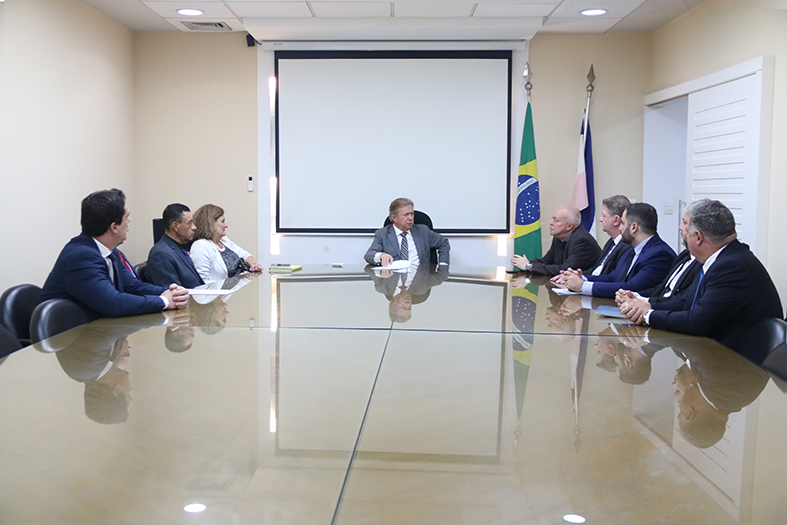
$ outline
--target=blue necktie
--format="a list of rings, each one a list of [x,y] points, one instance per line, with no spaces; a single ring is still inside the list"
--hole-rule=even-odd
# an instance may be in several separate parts
[[[702,270],[701,269],[700,278],[697,284],[697,289],[696,289],[694,298],[692,304],[691,308],[692,310],[694,306],[697,298],[701,282],[704,276],[704,270]]]

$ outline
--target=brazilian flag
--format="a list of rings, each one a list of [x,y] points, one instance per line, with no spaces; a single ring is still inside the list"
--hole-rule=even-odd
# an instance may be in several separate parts
[[[519,170],[516,205],[514,254],[523,255],[529,260],[537,259],[542,256],[540,213],[540,202],[536,155],[530,102],[528,102],[526,112],[522,142]]]

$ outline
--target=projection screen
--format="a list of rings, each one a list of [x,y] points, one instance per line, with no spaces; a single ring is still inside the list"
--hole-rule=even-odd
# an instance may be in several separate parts
[[[404,196],[413,199],[416,208],[429,214],[438,232],[492,234],[509,232],[511,51],[350,52],[280,51],[275,53],[277,88],[276,115],[277,231],[283,233],[370,233],[383,225],[391,199]]]

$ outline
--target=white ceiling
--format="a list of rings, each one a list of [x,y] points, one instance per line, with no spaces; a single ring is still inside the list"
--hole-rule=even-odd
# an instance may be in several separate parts
[[[650,31],[661,27],[703,0],[394,0],[177,0],[82,0],[87,4],[135,31],[175,31],[196,32],[183,22],[222,22],[233,31],[247,31],[259,41],[340,40],[527,40],[538,32],[593,33],[635,31]],[[188,17],[177,14],[177,10],[186,7],[198,8],[205,14],[198,17]],[[583,17],[579,11],[588,8],[604,8],[608,13],[597,17]]]

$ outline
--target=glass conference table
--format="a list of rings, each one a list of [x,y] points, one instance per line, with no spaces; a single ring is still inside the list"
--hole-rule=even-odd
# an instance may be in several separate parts
[[[313,266],[291,275],[264,276],[238,285],[231,296],[193,298],[186,311],[93,322],[7,356],[0,367],[0,524],[176,524],[181,523],[388,524],[565,523],[576,514],[591,524],[671,523],[787,523],[787,399],[780,381],[710,340],[636,328],[590,309],[603,303],[556,295],[542,282],[514,279],[495,269],[467,268],[384,277],[363,268]],[[194,503],[205,507],[200,513],[186,512]]]

